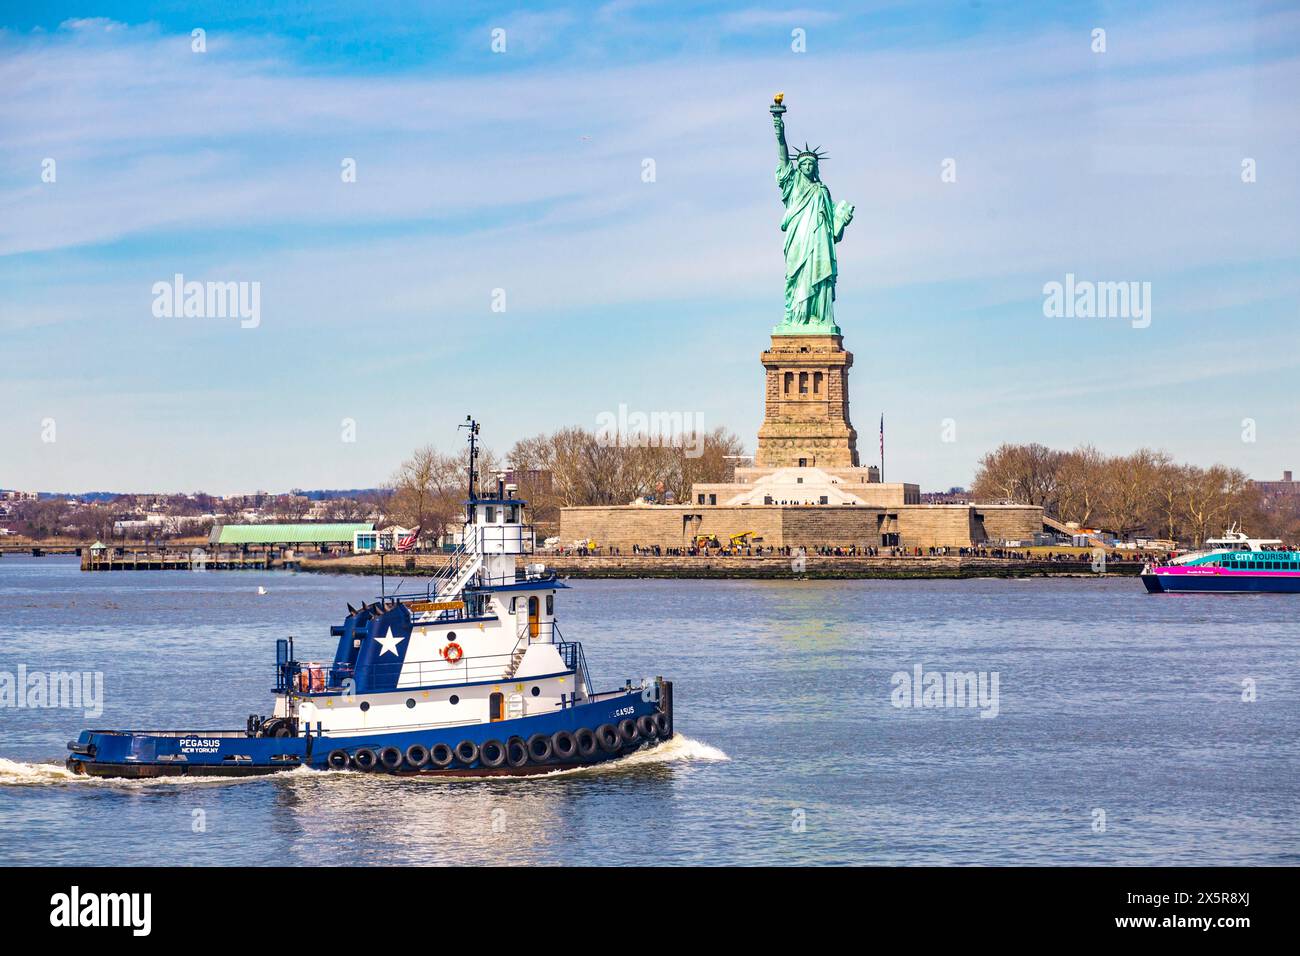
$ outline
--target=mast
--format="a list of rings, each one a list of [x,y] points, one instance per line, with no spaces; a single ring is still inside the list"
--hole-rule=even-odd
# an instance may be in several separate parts
[[[474,504],[477,500],[476,491],[476,462],[479,452],[476,440],[480,425],[468,414],[465,423],[459,426],[468,430],[469,451],[468,474],[468,491],[466,508],[467,519],[471,524],[474,520]]]

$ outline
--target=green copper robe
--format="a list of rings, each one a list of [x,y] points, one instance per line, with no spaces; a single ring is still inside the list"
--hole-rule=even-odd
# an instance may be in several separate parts
[[[816,178],[805,175],[793,161],[778,165],[776,178],[786,210],[780,227],[785,234],[784,247],[786,266],[785,301],[785,320],[781,329],[809,333],[840,334],[833,317],[837,268],[834,244],[843,237],[845,204],[833,205],[828,187]]]

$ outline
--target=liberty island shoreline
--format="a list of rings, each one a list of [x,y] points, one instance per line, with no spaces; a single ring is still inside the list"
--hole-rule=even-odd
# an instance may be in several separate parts
[[[1064,560],[942,555],[899,556],[804,555],[801,559],[787,555],[756,556],[734,555],[617,555],[545,555],[543,564],[562,578],[587,579],[686,579],[853,580],[1007,578],[1045,577],[1060,578],[1096,578],[1102,576],[1138,576],[1143,560],[1108,560],[1104,572],[1095,571],[1088,556],[1063,556]],[[376,555],[331,558],[312,558],[297,563],[296,570],[312,573],[424,577],[438,574],[447,563],[439,557],[389,558],[383,561]]]
[[[560,577],[577,579],[782,580],[903,580],[995,578],[1093,578],[1109,576],[1137,577],[1148,555],[1112,553],[1099,565],[1093,553],[1057,551],[1041,554],[1008,555],[931,555],[791,554],[614,554],[536,553],[534,561]],[[187,570],[192,573],[223,571],[285,571],[335,575],[434,577],[446,570],[447,558],[441,554],[404,555],[399,553],[319,556],[261,551],[245,554],[228,554],[184,547],[169,549],[123,549],[121,554],[94,553],[85,547],[54,547],[36,557],[79,556],[82,572]],[[28,552],[9,552],[25,558]]]

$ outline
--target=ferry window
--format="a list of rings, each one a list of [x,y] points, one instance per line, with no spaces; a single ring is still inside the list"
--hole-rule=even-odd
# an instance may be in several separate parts
[[[370,708],[369,702],[364,701],[359,705],[362,712],[367,712]]]
[[[546,600],[546,613],[549,615],[553,615],[554,611],[554,595],[547,595]]]
[[[449,699],[449,704],[455,705],[459,703],[459,699],[458,695],[453,694]]]
[[[456,640],[456,633],[453,631],[449,631],[446,636],[446,640],[449,642]]]
[[[517,605],[518,597],[513,597],[510,599],[509,612],[512,615],[517,613]]]
[[[485,506],[485,519],[487,523],[496,523],[496,506]]]
[[[416,702],[413,698],[409,698],[406,702],[406,706],[408,709],[412,709],[416,706]]]
[[[531,690],[532,696],[536,697],[540,695],[540,687],[534,686]]]

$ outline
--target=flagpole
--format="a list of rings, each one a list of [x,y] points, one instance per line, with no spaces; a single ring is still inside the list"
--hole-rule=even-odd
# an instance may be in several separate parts
[[[882,485],[885,480],[885,455],[884,432],[884,415],[882,411],[880,423],[880,459],[881,463],[880,472],[880,478]]]

